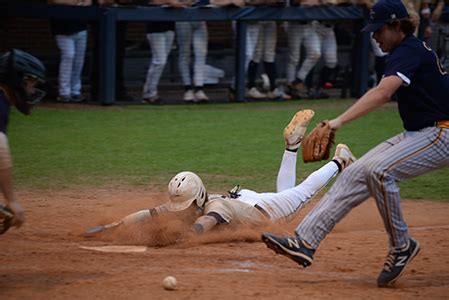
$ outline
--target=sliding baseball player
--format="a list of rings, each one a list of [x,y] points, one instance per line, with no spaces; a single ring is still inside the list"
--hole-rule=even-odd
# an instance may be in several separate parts
[[[133,224],[143,220],[147,220],[166,213],[182,211],[188,209],[194,209],[200,214],[192,226],[192,231],[198,234],[208,231],[220,224],[228,224],[236,222],[253,225],[257,225],[269,221],[275,222],[283,220],[288,220],[292,217],[335,176],[356,159],[347,146],[343,144],[337,145],[335,155],[332,160],[318,170],[309,175],[300,185],[295,185],[296,175],[297,152],[300,146],[308,125],[314,114],[313,110],[304,110],[296,113],[292,120],[284,130],[285,148],[277,178],[277,192],[260,193],[237,186],[226,195],[214,194],[208,194],[206,189],[200,177],[193,172],[185,171],[178,174],[171,180],[168,186],[169,199],[168,203],[149,209],[141,210],[113,223],[90,228],[86,233],[91,234],[97,233],[109,228],[114,228],[120,225]]]

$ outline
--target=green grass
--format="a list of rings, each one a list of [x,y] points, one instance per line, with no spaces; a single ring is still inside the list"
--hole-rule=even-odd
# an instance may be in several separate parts
[[[117,184],[131,185],[150,185],[163,190],[172,176],[181,170],[190,170],[199,174],[211,190],[217,192],[226,190],[237,184],[260,191],[272,191],[275,187],[275,179],[283,148],[282,130],[297,110],[312,107],[316,112],[315,121],[334,117],[351,104],[353,100],[324,100],[316,101],[269,103],[248,103],[196,106],[169,106],[83,107],[76,109],[37,107],[30,118],[13,111],[9,129],[10,142],[14,163],[15,186],[48,189],[106,186]],[[365,117],[345,126],[337,133],[337,141],[349,144],[358,157],[380,142],[402,130],[400,118],[394,105],[389,105]],[[401,185],[403,198],[449,200],[449,186],[441,184],[449,175],[449,168],[426,175]],[[324,163],[306,164],[298,163],[298,177],[303,178]]]

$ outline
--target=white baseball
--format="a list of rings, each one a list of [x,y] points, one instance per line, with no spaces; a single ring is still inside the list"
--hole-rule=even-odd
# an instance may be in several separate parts
[[[177,281],[175,277],[171,276],[167,276],[162,282],[163,286],[166,290],[175,290],[176,288]]]

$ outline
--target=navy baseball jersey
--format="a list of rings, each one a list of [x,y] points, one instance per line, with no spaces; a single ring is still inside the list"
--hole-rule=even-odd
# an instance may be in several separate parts
[[[3,90],[0,89],[0,132],[5,133],[6,135],[7,127],[9,119],[10,105],[3,91]]]
[[[384,76],[397,75],[405,82],[396,92],[400,115],[405,129],[409,131],[415,131],[430,126],[434,126],[435,122],[449,119],[449,76],[442,66],[435,52],[424,42],[412,36],[407,36],[401,44],[390,52],[385,68]]]

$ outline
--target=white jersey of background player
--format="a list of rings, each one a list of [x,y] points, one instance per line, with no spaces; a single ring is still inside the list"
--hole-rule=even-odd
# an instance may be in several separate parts
[[[201,215],[195,222],[191,229],[196,233],[208,231],[218,224],[228,224],[234,222],[256,225],[268,221],[274,221],[287,220],[294,215],[319,191],[337,174],[356,159],[345,144],[338,144],[333,160],[311,174],[301,183],[295,186],[296,174],[297,151],[310,121],[314,114],[312,110],[298,111],[284,131],[286,145],[277,179],[277,192],[267,193],[260,193],[245,189],[240,190],[235,188],[227,195],[208,194],[200,177],[191,172],[182,172],[176,175],[168,184],[169,202],[154,208],[139,211],[125,217],[121,220],[125,225],[135,223],[141,220],[147,220],[164,213],[182,211],[192,207],[201,211]]]

